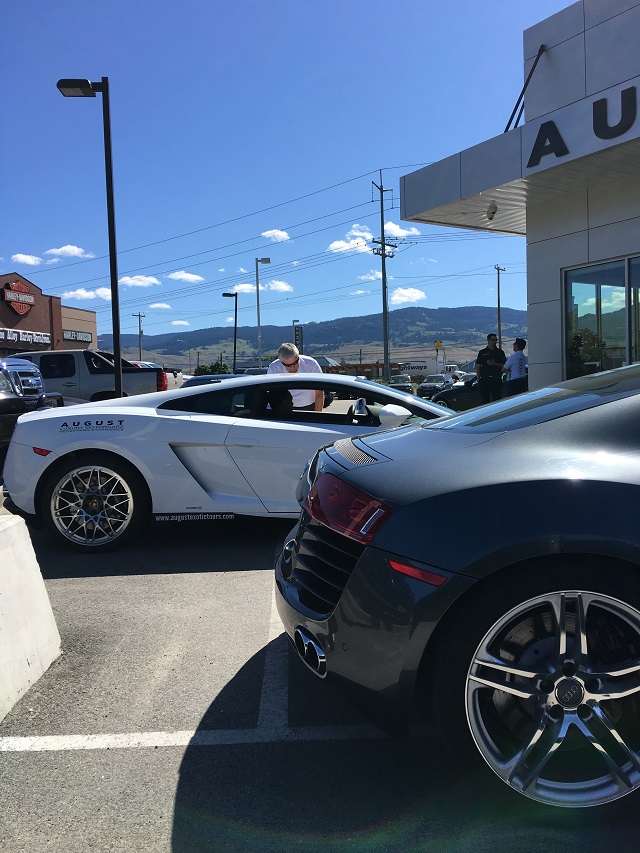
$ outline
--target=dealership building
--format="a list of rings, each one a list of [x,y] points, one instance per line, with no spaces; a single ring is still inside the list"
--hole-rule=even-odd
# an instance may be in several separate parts
[[[640,122],[637,105],[640,86],[640,3],[629,0],[580,0],[524,32],[524,123],[495,137],[401,178],[401,216],[407,221],[526,236],[529,377],[531,388],[604,369],[640,361]]]
[[[95,348],[97,344],[97,325],[95,312],[62,305],[59,297],[45,295],[40,288],[17,273],[0,274],[0,356],[18,355],[22,352],[35,350]]]

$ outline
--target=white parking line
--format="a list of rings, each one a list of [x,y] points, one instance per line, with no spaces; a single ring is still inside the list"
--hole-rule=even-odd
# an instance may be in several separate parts
[[[288,640],[282,628],[277,609],[274,583],[272,594],[272,601],[265,662],[262,688],[258,719],[258,728],[269,730],[286,730],[288,726]]]
[[[189,746],[209,747],[235,745],[306,741],[366,740],[386,738],[386,734],[372,726],[324,726],[278,729],[255,728],[251,729],[129,733],[20,737],[0,737],[0,752],[27,752],[126,749]]]
[[[0,752],[33,752],[124,749],[197,746],[201,747],[305,741],[328,741],[378,739],[387,737],[380,729],[367,725],[288,727],[288,643],[277,612],[274,587],[267,642],[268,642],[259,710],[257,728],[226,730],[220,729],[77,735],[62,735],[19,737],[0,737]]]

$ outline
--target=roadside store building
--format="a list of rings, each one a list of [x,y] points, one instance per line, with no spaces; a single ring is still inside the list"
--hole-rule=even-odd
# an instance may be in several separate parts
[[[524,95],[525,124],[401,178],[401,217],[408,221],[526,236],[529,379],[531,388],[640,360],[640,117],[638,107],[640,84],[640,3],[636,0],[580,0],[524,32],[524,81],[532,73]]]
[[[62,306],[60,297],[45,295],[40,288],[17,273],[0,274],[0,356],[15,355],[32,350],[93,348],[97,347],[97,325],[95,311]]]

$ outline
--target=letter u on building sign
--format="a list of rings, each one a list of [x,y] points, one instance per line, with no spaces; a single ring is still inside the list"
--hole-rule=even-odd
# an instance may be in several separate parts
[[[599,99],[593,103],[593,129],[596,136],[601,139],[612,139],[622,135],[632,127],[637,117],[637,102],[636,87],[632,86],[621,91],[620,96],[621,107],[620,112],[620,120],[614,125],[609,125],[608,108],[607,98]]]

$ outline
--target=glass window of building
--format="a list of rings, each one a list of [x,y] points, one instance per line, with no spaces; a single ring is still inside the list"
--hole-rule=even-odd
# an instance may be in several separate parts
[[[566,314],[566,377],[572,378],[624,365],[627,361],[627,339],[628,319],[626,301],[626,260],[611,261],[565,272]],[[640,265],[637,269],[638,284],[640,287]],[[638,362],[637,351],[632,360]],[[633,259],[632,263],[640,263],[640,259]]]

